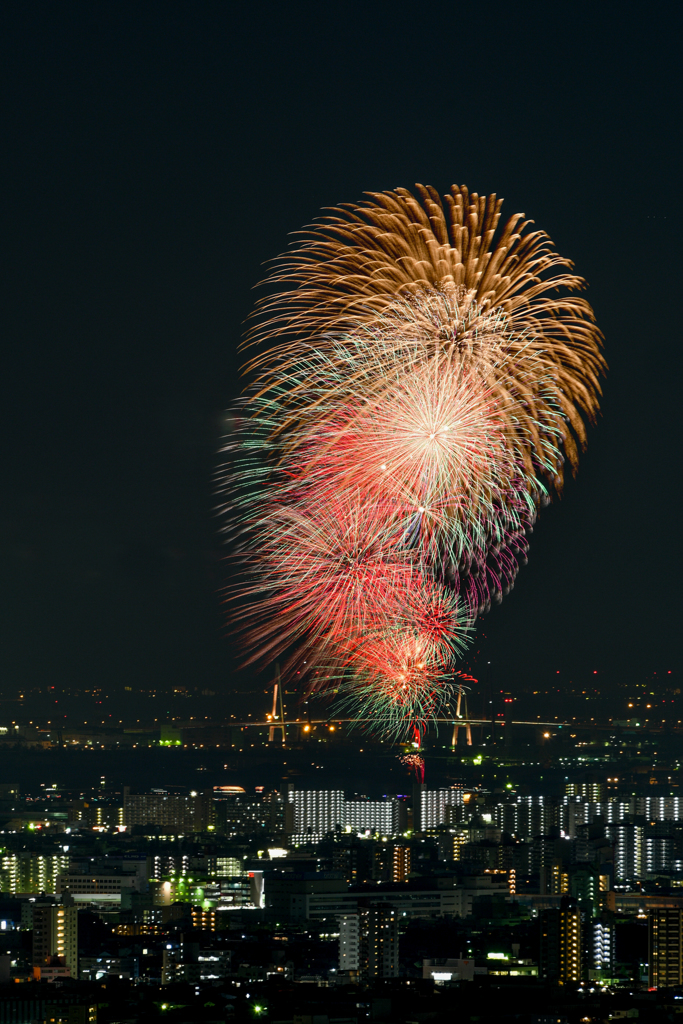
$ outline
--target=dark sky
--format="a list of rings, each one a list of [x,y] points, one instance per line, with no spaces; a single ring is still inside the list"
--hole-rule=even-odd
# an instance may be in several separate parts
[[[603,412],[577,479],[562,502],[544,512],[532,540],[531,559],[509,598],[483,622],[485,655],[511,683],[561,670],[565,679],[598,669],[606,684],[652,670],[677,669],[680,663],[680,380],[681,269],[678,195],[682,162],[679,39],[676,5],[577,4],[213,3],[7,3],[0,18],[2,45],[3,302],[0,677],[7,695],[22,687],[166,687],[249,688],[248,676],[234,682],[230,640],[223,633],[219,589],[226,582],[211,485],[223,410],[239,391],[237,345],[263,263],[286,247],[288,233],[314,218],[322,206],[361,198],[362,192],[429,182],[444,192],[453,181],[505,197],[505,212],[531,215],[588,280],[610,362]]]

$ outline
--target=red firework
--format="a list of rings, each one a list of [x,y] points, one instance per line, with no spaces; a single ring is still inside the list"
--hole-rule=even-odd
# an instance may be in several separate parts
[[[425,765],[424,757],[418,753],[408,753],[399,757],[400,762],[414,774],[419,785],[424,785]]]

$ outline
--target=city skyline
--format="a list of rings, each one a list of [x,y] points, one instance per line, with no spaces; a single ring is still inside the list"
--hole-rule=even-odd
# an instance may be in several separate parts
[[[0,542],[0,1019],[23,1024],[374,1024],[671,1021],[683,1005],[683,700],[680,619],[679,293],[680,63],[675,10],[586,5],[393,6],[378,4],[115,3],[90,5],[10,2],[1,8],[4,267]],[[373,234],[332,259],[321,242],[308,322],[294,300],[276,315],[293,315],[306,399],[330,404],[324,422],[287,389],[280,355],[272,364],[262,452],[270,452],[272,416],[279,415],[273,515],[251,541],[252,587],[231,603],[240,574],[226,511],[237,492],[224,463],[237,438],[257,439],[241,366],[259,348],[240,354],[257,300],[274,301],[273,260],[303,239],[327,216],[328,238],[371,193]],[[410,655],[417,679],[425,642],[444,701],[412,706],[413,732],[376,737],[377,716],[306,694],[293,604],[303,593],[309,631],[330,641],[322,656],[385,669]],[[540,277],[563,265],[564,288],[589,282],[572,307],[559,291],[546,308],[571,331],[536,330],[533,354],[506,290],[522,284],[509,238],[488,262],[498,201],[530,221],[517,249],[544,253]],[[375,458],[396,423],[447,402],[449,413],[424,433],[451,453],[443,476],[391,434],[392,457]],[[358,598],[328,615],[325,533]],[[340,342],[335,311],[351,280],[364,297]],[[240,481],[258,522],[267,500],[249,465]],[[473,625],[452,596],[455,589],[481,614],[461,661],[449,657]],[[348,368],[360,321],[382,359],[365,347],[351,386]],[[236,627],[251,595],[258,609],[240,653]],[[421,525],[442,501],[444,533]],[[299,552],[320,555],[312,586]],[[465,223],[481,265],[461,254]],[[600,359],[590,309],[605,340],[606,377]],[[412,300],[395,294],[398,279],[412,287]],[[284,602],[268,596],[295,580]],[[386,240],[388,204],[397,246]]]

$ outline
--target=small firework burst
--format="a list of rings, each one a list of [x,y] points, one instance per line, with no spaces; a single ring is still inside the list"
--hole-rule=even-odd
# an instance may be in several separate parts
[[[420,753],[414,752],[410,752],[399,756],[399,760],[415,777],[418,784],[423,785],[425,772],[425,762],[424,758]]]

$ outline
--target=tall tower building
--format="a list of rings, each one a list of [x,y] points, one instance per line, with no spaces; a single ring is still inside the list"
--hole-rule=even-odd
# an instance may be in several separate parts
[[[540,974],[544,979],[561,983],[581,981],[583,973],[582,922],[578,901],[572,897],[564,896],[559,909],[545,909],[541,915],[541,933]]]
[[[395,908],[381,903],[369,903],[364,906],[359,902],[358,910],[359,920],[359,956],[361,975],[366,979],[383,978],[397,978],[399,974],[399,954],[398,915]]]
[[[653,911],[649,916],[649,987],[654,988],[666,988],[683,984],[683,912],[679,909],[659,909]]]
[[[357,971],[361,979],[366,980],[378,978],[395,978],[399,976],[399,950],[398,915],[394,908],[385,904],[359,901],[357,913],[342,915],[339,920],[339,971]]]
[[[72,978],[78,978],[78,933],[77,910],[75,906],[67,907],[58,905],[46,906],[37,905],[33,909],[33,967],[42,967],[53,957],[63,958]]]
[[[594,980],[610,979],[614,975],[615,955],[615,928],[613,915],[608,912],[595,919],[587,922],[586,927],[588,932],[586,946],[588,961],[589,979]]]
[[[644,859],[644,826],[636,824],[623,823],[613,824],[608,823],[605,827],[606,836],[616,844],[615,855],[615,879],[622,881],[632,879],[637,879],[643,877]]]

